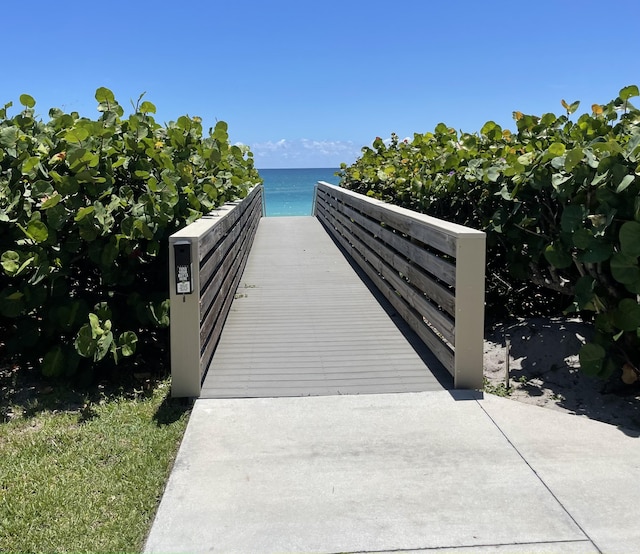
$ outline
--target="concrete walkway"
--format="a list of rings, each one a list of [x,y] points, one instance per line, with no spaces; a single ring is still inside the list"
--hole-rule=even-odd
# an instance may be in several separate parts
[[[640,552],[640,438],[635,434],[608,425],[506,399],[462,391],[294,398],[198,399],[146,545],[145,552],[329,553],[402,552],[526,552]]]

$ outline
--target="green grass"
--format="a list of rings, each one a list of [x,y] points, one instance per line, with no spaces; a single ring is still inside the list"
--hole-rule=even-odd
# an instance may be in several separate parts
[[[73,400],[64,399],[64,409],[55,409],[65,392],[44,390],[44,401],[31,399],[22,406],[4,406],[5,423],[0,423],[0,552],[137,552],[141,550],[188,419],[188,407],[167,399],[170,384],[165,380],[150,386],[146,392],[139,391],[109,394],[73,405]]]
[[[491,383],[487,378],[483,378],[484,384],[483,388],[484,392],[502,397],[506,397],[510,396],[512,392],[512,388],[507,388],[506,383],[502,382],[496,385],[496,384]]]

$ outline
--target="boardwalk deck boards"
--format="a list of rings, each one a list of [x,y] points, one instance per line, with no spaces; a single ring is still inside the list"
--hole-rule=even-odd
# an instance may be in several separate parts
[[[407,392],[439,390],[452,385],[449,374],[419,341],[411,341],[412,334],[400,317],[371,291],[358,273],[350,264],[317,219],[313,217],[262,218],[244,273],[202,387],[201,398],[298,396]]]

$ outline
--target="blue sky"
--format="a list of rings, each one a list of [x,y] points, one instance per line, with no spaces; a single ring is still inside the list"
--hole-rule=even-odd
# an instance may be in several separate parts
[[[231,140],[250,145],[259,168],[300,167],[337,167],[340,162],[353,163],[364,145],[395,132],[402,138],[432,130],[440,122],[468,132],[478,131],[488,119],[513,129],[512,111],[562,114],[561,99],[581,102],[580,113],[614,98],[623,86],[640,83],[640,1],[540,0],[534,2],[478,0],[333,1],[281,0],[189,0],[167,3],[139,0],[99,2],[33,0],[29,2],[6,2],[2,9],[3,62],[0,77],[0,103],[11,101],[17,106],[20,93],[29,93],[37,100],[37,111],[45,120],[51,106],[97,118],[94,92],[100,85],[110,88],[127,111],[141,93],[158,107],[157,120],[164,123],[185,114],[201,116],[206,129],[220,119],[228,122]]]

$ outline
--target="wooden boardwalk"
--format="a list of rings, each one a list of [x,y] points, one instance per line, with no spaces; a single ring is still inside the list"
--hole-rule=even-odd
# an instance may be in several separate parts
[[[248,261],[219,342],[202,387],[201,398],[272,397],[407,392],[441,390],[452,386],[452,378],[386,303],[368,287],[367,282],[348,261],[318,220],[313,217],[262,218]]]

